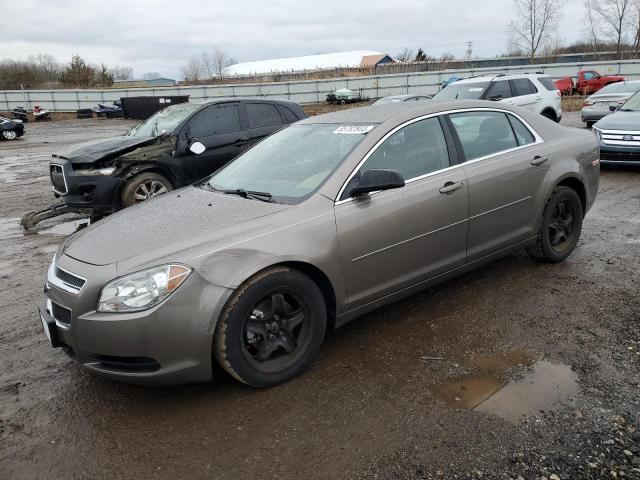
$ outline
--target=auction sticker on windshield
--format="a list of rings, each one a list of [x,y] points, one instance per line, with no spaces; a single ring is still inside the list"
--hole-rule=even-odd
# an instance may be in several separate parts
[[[336,129],[331,133],[335,134],[365,134],[375,127],[372,125],[357,125],[353,126],[341,126]]]

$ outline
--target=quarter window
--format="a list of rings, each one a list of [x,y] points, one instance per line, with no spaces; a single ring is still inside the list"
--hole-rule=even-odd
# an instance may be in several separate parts
[[[231,104],[229,105],[211,106],[197,113],[190,123],[190,133],[193,138],[200,138],[213,135],[241,131],[238,104]]]
[[[512,85],[513,96],[520,96],[534,94],[538,92],[537,88],[533,84],[529,79],[525,78],[515,79],[511,80]]]
[[[512,115],[507,115],[517,139],[519,146],[530,144],[535,142],[535,138],[531,132],[522,122]]]
[[[398,171],[407,180],[445,168],[450,167],[448,151],[445,138],[438,118],[429,118],[411,124],[394,133],[379,146],[360,169],[360,175],[371,169],[390,169]]]
[[[298,121],[298,117],[292,112],[292,110],[285,106],[281,105],[280,106],[280,107],[284,116],[286,123],[294,123]]]
[[[546,90],[551,91],[559,90],[558,89],[554,82],[550,77],[546,76],[544,77],[539,77],[537,78],[540,83],[544,86]]]
[[[513,130],[505,113],[490,111],[476,111],[451,114],[450,117],[460,141],[467,161],[504,151],[518,146]]]
[[[249,103],[246,105],[252,128],[256,128],[283,124],[282,118],[275,105],[268,103]]]

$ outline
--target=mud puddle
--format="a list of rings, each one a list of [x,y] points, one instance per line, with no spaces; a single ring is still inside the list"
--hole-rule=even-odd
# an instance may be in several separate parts
[[[553,409],[558,403],[579,393],[578,377],[571,367],[564,364],[542,360],[515,364],[503,363],[504,359],[493,359],[488,357],[481,360],[475,374],[445,383],[437,389],[436,396],[452,407],[470,409],[496,415],[513,423],[517,423],[529,416],[537,414],[541,411]],[[506,378],[505,371],[516,367],[526,368],[525,374],[513,381]]]

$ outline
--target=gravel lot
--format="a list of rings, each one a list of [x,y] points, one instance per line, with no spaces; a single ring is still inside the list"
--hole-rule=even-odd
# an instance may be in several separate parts
[[[283,386],[259,391],[241,385],[220,373],[214,382],[176,388],[150,389],[116,383],[85,373],[58,350],[49,348],[36,314],[46,268],[58,244],[75,224],[50,221],[28,235],[19,226],[19,218],[26,212],[46,207],[53,201],[48,178],[48,162],[51,152],[75,142],[123,133],[132,123],[121,120],[90,120],[28,124],[25,138],[0,145],[0,479],[66,478],[336,478],[440,478],[539,479],[640,478],[640,170],[603,170],[598,201],[585,219],[582,239],[570,259],[559,265],[541,264],[521,252],[356,320],[328,337],[319,357],[306,374]],[[577,113],[566,113],[562,123],[581,127]]]

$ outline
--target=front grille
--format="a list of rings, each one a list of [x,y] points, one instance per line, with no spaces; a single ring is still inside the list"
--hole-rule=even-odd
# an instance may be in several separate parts
[[[608,130],[601,130],[600,133],[603,145],[621,146],[624,147],[640,147],[640,132],[636,131]]]
[[[636,161],[640,163],[640,148],[638,152],[614,152],[601,150],[600,155],[600,159],[606,161],[613,161],[611,162],[620,161]]]
[[[56,277],[66,284],[79,290],[84,286],[85,280],[71,273],[56,267],[55,272]]]
[[[60,194],[67,194],[67,189],[64,174],[63,167],[59,165],[55,164],[50,164],[50,176],[54,191]]]
[[[54,302],[51,302],[51,307],[52,311],[51,313],[54,318],[55,319],[62,323],[67,324],[71,324],[71,314],[72,314],[71,310],[58,304]]]

